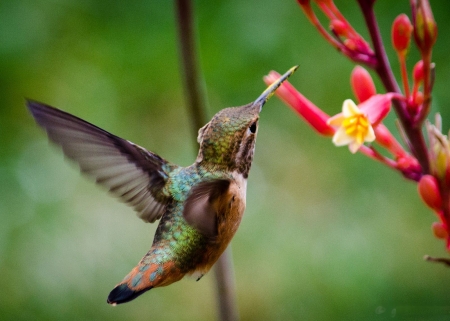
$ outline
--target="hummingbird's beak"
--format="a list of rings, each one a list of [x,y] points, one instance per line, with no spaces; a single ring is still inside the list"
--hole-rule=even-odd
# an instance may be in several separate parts
[[[254,101],[253,106],[260,106],[260,112],[262,108],[262,107],[265,103],[274,93],[279,86],[288,78],[298,69],[298,66],[295,66],[291,68],[276,81],[269,86],[258,98]]]

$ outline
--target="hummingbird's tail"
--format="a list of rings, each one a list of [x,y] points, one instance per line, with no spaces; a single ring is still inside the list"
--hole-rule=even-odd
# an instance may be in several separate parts
[[[159,264],[157,263],[146,264],[141,261],[138,266],[134,267],[132,271],[111,291],[107,299],[107,303],[114,305],[129,302],[147,291],[155,287],[159,287],[168,285],[179,280],[184,276],[172,261]]]

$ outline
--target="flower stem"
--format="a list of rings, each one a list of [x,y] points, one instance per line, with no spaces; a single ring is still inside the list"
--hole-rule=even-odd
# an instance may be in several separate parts
[[[357,0],[363,13],[372,41],[375,52],[377,63],[374,69],[377,73],[387,91],[390,92],[401,93],[400,89],[392,72],[389,62],[381,37],[373,9],[374,1],[361,0]],[[410,117],[406,109],[406,104],[404,101],[396,100],[393,103],[397,115],[408,138],[408,143],[412,153],[418,160],[422,168],[423,173],[425,174],[429,173],[429,162],[427,150],[424,138],[420,126],[415,126],[415,122]]]
[[[424,124],[423,123],[429,113],[431,100],[431,67],[430,69],[431,63],[431,51],[426,54],[422,55],[424,80],[423,81],[423,89],[424,97],[423,106],[418,119],[417,118],[418,125]]]
[[[198,130],[207,122],[206,115],[206,97],[202,83],[203,82],[197,60],[194,34],[193,11],[191,0],[176,0],[176,9],[178,28],[181,64],[183,71],[184,85],[187,103],[191,120],[191,126],[194,145],[197,149],[197,141],[196,141]],[[218,313],[220,320],[225,321],[239,320],[235,294],[235,287],[232,258],[230,247],[228,247],[216,263],[214,267],[217,291]]]
[[[396,162],[391,159],[388,158],[379,153],[373,146],[368,146],[362,145],[359,150],[360,152],[368,157],[380,162],[393,169],[397,168]]]
[[[200,128],[207,122],[206,115],[206,100],[204,90],[202,83],[203,81],[201,77],[198,65],[194,35],[193,10],[192,5],[190,0],[176,0],[176,6],[178,27],[181,64],[183,71],[184,88],[187,100],[187,105],[191,119],[192,125],[193,136],[196,140],[198,129]],[[195,139],[195,147],[197,143]]]
[[[408,79],[408,75],[407,71],[405,55],[404,54],[400,54],[399,57],[399,61],[401,70],[401,74],[403,85],[405,97],[408,98],[410,97],[410,89]]]

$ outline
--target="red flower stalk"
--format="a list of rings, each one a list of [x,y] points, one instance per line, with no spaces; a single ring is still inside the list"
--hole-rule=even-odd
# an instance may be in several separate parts
[[[407,15],[405,14],[400,14],[394,21],[392,27],[391,35],[393,46],[397,53],[400,64],[402,78],[405,96],[409,98],[410,94],[406,64],[406,57],[410,44],[411,36],[413,29],[413,27]]]
[[[334,47],[355,62],[363,63],[369,66],[375,66],[376,62],[374,53],[367,42],[359,35],[334,4],[333,0],[314,0],[330,21],[330,28],[334,36],[333,38],[322,25],[316,16],[309,0],[297,0],[298,3],[307,17],[325,39]]]
[[[386,94],[376,94],[376,89],[370,74],[360,66],[355,67],[351,75],[351,86],[359,104],[357,105],[348,99],[344,101],[342,112],[331,118],[297,91],[288,83],[283,84],[277,95],[297,112],[318,132],[327,136],[333,135],[333,141],[336,146],[347,145],[353,154],[357,151],[398,171],[405,177],[418,183],[418,192],[423,201],[435,212],[440,220],[432,225],[434,236],[446,240],[446,247],[450,252],[450,142],[447,136],[442,134],[440,116],[436,117],[436,126],[426,122],[429,145],[425,141],[423,124],[430,111],[431,94],[434,77],[434,66],[431,60],[431,53],[437,37],[437,27],[428,0],[410,0],[412,11],[412,24],[406,14],[400,14],[393,22],[391,33],[392,44],[397,54],[400,64],[404,95],[402,94],[390,65],[373,8],[376,0],[357,0],[365,20],[372,43],[372,47],[360,36],[331,0],[315,0],[316,4],[329,20],[331,36],[317,18],[309,0],[296,0],[306,15],[323,37],[337,49],[355,62],[363,63],[374,70],[386,89]],[[399,119],[398,128],[408,148],[406,151],[382,122],[390,110],[391,101]],[[412,35],[414,35],[414,42],[421,54],[421,60],[415,66],[412,74],[413,84],[411,93],[406,62],[406,57],[410,48]],[[443,263],[450,266],[450,259],[426,257],[426,260]],[[375,149],[372,142],[389,152],[391,158],[386,157]]]

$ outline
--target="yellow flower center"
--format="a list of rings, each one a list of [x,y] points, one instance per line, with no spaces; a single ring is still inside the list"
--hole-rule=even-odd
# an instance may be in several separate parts
[[[368,133],[370,124],[367,117],[362,114],[356,114],[344,119],[342,125],[344,128],[347,135],[354,137],[359,144],[362,144],[364,141],[364,139]]]

